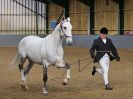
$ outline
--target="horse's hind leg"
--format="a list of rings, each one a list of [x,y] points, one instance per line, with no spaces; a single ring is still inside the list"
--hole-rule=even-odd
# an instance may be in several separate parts
[[[29,63],[24,70],[24,73],[25,79],[28,74],[33,65],[33,62],[29,60]]]
[[[25,67],[22,77],[23,75],[24,79],[22,79],[22,85],[21,83],[22,88],[25,88],[23,89],[28,90],[28,87],[26,83],[26,77],[28,74],[33,65],[33,62],[29,60],[29,64]]]
[[[27,65],[22,73],[22,81],[21,85],[24,90],[28,90],[28,87],[26,83],[26,77],[33,65],[33,62],[29,60],[29,64]]]
[[[19,63],[20,62],[18,66],[21,74],[22,80],[21,87],[26,90],[29,88],[26,86],[26,79],[24,75],[24,73],[23,66],[26,60],[26,58],[18,57],[20,58],[19,61],[20,59]]]

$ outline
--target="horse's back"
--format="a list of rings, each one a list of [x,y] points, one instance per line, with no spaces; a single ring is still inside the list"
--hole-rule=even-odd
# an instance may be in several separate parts
[[[23,38],[20,42],[18,46],[18,48],[22,48],[27,46],[28,45],[32,44],[36,45],[34,44],[40,42],[40,40],[41,38],[37,36],[31,35],[33,36],[27,36]]]
[[[39,39],[41,38],[39,36],[31,35],[32,36],[27,36],[22,39],[19,44],[24,43],[22,42],[27,42]]]

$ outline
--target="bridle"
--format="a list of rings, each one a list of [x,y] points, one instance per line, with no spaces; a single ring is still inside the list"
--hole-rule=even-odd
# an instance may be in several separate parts
[[[59,29],[61,37],[63,37],[61,34],[62,31],[64,35],[66,38],[68,37],[72,37],[71,36],[67,36],[64,31],[63,29],[63,25],[62,27],[63,23],[67,22],[69,21],[64,21],[60,23],[60,31]]]

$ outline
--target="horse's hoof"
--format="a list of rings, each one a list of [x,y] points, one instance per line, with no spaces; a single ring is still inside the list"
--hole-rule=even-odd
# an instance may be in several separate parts
[[[66,85],[68,84],[64,82],[61,84]]]
[[[64,79],[63,83],[61,84],[66,85],[67,85],[68,79]]]
[[[68,80],[70,80],[70,77],[67,77]]]
[[[24,91],[29,91],[28,86],[23,84],[21,84],[22,89],[26,90]]]
[[[43,88],[42,90],[44,95],[47,95],[48,93],[46,88]]]
[[[43,91],[44,96],[45,95],[48,95],[48,92],[47,91]]]

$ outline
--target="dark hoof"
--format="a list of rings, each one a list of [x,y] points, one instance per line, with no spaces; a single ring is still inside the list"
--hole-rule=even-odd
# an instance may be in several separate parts
[[[113,90],[113,88],[111,87],[108,87],[104,89],[108,90]]]
[[[62,83],[64,86],[68,84],[64,82]]]
[[[22,89],[26,90],[24,91],[29,91],[28,86],[23,84],[21,84]]]
[[[113,88],[104,88],[107,90],[113,90]]]
[[[108,90],[113,90],[113,88],[108,84],[107,84],[105,89]]]

